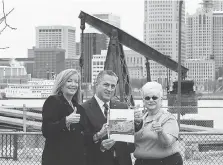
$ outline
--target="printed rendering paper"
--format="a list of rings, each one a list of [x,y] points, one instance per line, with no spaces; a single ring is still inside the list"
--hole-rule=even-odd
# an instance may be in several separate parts
[[[110,111],[108,117],[109,130],[108,131],[109,138],[116,140],[114,141],[118,141],[134,143],[134,110],[132,109],[110,109]]]

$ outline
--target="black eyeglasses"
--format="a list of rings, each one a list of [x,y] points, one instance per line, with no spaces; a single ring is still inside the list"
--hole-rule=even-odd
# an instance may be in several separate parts
[[[155,96],[149,97],[151,96],[147,96],[143,99],[148,100],[150,100],[152,97],[152,100],[156,100],[160,97]]]

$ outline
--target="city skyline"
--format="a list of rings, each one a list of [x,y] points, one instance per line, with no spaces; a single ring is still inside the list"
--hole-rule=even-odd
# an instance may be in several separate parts
[[[76,34],[76,41],[78,42],[80,39],[80,21],[78,17],[81,10],[82,10],[90,14],[99,13],[112,13],[121,17],[121,28],[128,33],[139,39],[143,42],[143,29],[144,11],[143,13],[144,0],[112,0],[106,0],[102,1],[98,0],[69,0],[65,1],[59,0],[50,0],[46,1],[42,0],[31,0],[33,1],[25,0],[18,1],[14,0],[6,0],[5,3],[5,12],[9,11],[14,7],[14,11],[9,15],[7,19],[7,23],[11,26],[17,28],[17,30],[12,30],[8,28],[1,34],[0,43],[0,47],[10,47],[9,49],[1,50],[0,53],[0,58],[27,57],[27,49],[31,49],[35,44],[35,27],[40,26],[57,25],[72,26],[77,29]],[[195,12],[198,4],[201,0],[186,0],[186,7],[187,11],[191,14]],[[128,7],[123,7],[128,3]]]
[[[144,30],[144,42],[148,45],[165,55],[170,57],[173,60],[178,61],[178,41],[179,36],[178,31],[179,23],[178,19],[179,13],[178,11],[179,7],[179,3],[176,1],[148,1],[145,5],[145,11],[146,17],[145,15]],[[150,75],[152,81],[157,81],[162,84],[166,84],[167,80],[167,69],[163,66],[152,60],[150,62]],[[185,28],[185,3],[183,3],[181,9],[182,9],[181,20],[182,24],[181,25],[182,28],[181,33],[181,63],[183,64],[186,57],[185,50],[185,36],[186,34],[183,29]],[[171,81],[177,79],[177,74],[174,72],[170,72],[169,75]]]

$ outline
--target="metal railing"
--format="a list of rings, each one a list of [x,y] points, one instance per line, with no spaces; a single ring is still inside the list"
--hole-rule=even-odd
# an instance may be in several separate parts
[[[40,132],[25,132],[27,133],[21,132],[0,132],[0,164],[9,165],[37,165],[41,164],[41,159],[44,143],[44,138]]]
[[[220,123],[218,119],[223,120],[217,116],[223,114],[223,107],[164,107],[162,108],[171,110],[177,115],[174,109],[180,109],[183,115],[190,111],[192,114],[188,114],[182,117],[181,115],[180,128],[181,132],[179,138],[179,144],[182,157],[184,161],[184,165],[218,165],[223,164],[223,130],[216,129],[216,123],[218,128]],[[33,132],[33,130],[40,131],[41,125],[41,108],[27,107],[25,105],[20,107],[0,106],[0,111],[2,115],[0,117],[1,123],[7,125],[10,121],[12,125],[17,125],[21,132],[15,132],[12,130],[7,132],[0,129],[0,164],[9,165],[37,165],[41,164],[41,158],[45,140],[41,132]],[[205,112],[205,114],[215,114],[216,119],[208,120],[197,119],[192,112],[194,111],[195,114],[198,109],[200,115],[202,116],[201,111]],[[195,108],[192,111],[191,108]],[[209,119],[205,117],[203,118]]]
[[[184,161],[184,165],[203,165],[201,164],[208,165],[219,165],[223,164],[223,133],[212,133],[192,132],[190,133],[181,133],[180,139],[179,141],[181,154],[183,157]]]
[[[44,143],[44,138],[40,132],[26,132],[28,133],[20,132],[0,132],[0,164],[9,165],[41,165],[41,159]],[[219,165],[223,164],[223,133],[216,133],[194,132],[181,132],[179,140],[180,152],[182,156],[184,161],[184,165]]]

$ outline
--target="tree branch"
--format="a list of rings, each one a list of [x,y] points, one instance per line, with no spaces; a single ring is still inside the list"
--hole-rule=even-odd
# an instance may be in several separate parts
[[[16,30],[17,28],[12,27],[7,23],[7,19],[6,19],[9,14],[14,10],[14,8],[10,10],[6,15],[5,11],[4,0],[2,0],[3,15],[2,19],[1,17],[0,20],[0,26],[3,22],[5,24],[3,28],[1,29],[0,30],[0,36],[2,33],[7,27],[11,29],[12,30]],[[7,49],[10,47],[5,46],[7,47],[0,47],[0,49]]]
[[[0,46],[0,50],[7,49],[10,47],[5,47],[1,48]]]
[[[4,21],[9,14],[14,10],[14,9],[14,8],[10,10],[12,11],[9,11],[6,15],[1,18],[0,19],[0,24]]]
[[[0,30],[0,36],[1,34],[7,27],[8,26],[4,26],[4,28]]]
[[[4,0],[2,0],[3,10],[4,18],[5,26],[6,26],[13,30],[16,30],[16,28],[14,28],[7,24],[7,20],[6,17],[7,17],[5,13]],[[11,11],[13,11],[15,9],[13,8]]]

